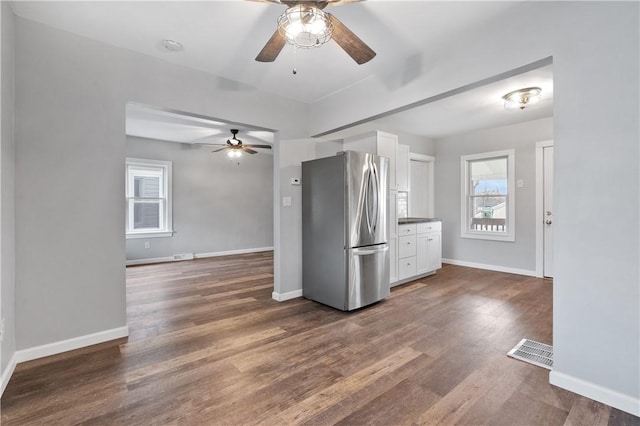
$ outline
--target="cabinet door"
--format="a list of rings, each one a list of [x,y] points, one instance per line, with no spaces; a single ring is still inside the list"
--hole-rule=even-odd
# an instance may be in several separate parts
[[[393,190],[397,190],[396,175],[396,157],[397,137],[398,136],[382,132],[377,132],[377,154],[389,158],[389,189]]]
[[[441,233],[439,232],[417,234],[416,263],[417,274],[422,274],[434,271],[441,268]]]
[[[416,268],[417,274],[422,274],[430,272],[429,265],[429,234],[417,234],[416,253]]]
[[[396,153],[396,184],[399,191],[409,191],[409,146],[400,144],[398,143]]]
[[[427,265],[429,271],[433,271],[442,267],[442,258],[441,251],[442,253],[441,242],[441,232],[435,232],[433,233],[425,234],[428,236],[427,241],[427,255]]]
[[[398,281],[398,265],[397,238],[390,238],[389,243],[390,272],[390,283],[394,283],[394,282]]]

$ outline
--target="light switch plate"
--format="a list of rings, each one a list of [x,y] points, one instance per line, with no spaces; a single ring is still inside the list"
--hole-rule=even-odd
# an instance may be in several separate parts
[[[523,188],[524,186],[524,181],[520,179],[521,180],[517,180],[517,187],[519,188]]]
[[[286,196],[282,198],[282,204],[284,207],[288,207],[292,206],[292,197],[288,196]]]

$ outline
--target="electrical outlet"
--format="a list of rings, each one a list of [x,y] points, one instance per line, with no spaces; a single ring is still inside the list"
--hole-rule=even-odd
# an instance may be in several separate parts
[[[5,318],[1,318],[3,319],[0,319],[0,342],[2,342],[4,337],[5,331]]]
[[[145,249],[149,249],[150,247],[150,242],[146,241],[145,243],[144,241],[144,247]]]

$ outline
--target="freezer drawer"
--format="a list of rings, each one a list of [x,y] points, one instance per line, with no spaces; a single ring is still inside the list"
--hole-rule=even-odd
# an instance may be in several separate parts
[[[389,245],[385,243],[375,246],[350,249],[348,251],[349,262],[348,275],[348,297],[347,310],[353,310],[370,304],[378,301],[386,297],[390,294],[389,278]]]

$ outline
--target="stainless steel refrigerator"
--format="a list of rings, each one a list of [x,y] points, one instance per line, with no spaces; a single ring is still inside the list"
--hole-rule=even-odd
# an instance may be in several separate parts
[[[341,310],[353,310],[378,301],[389,295],[389,207],[388,203],[389,169],[389,158],[360,152],[346,151],[333,156],[302,163],[302,220],[303,242],[303,296],[307,298]]]

